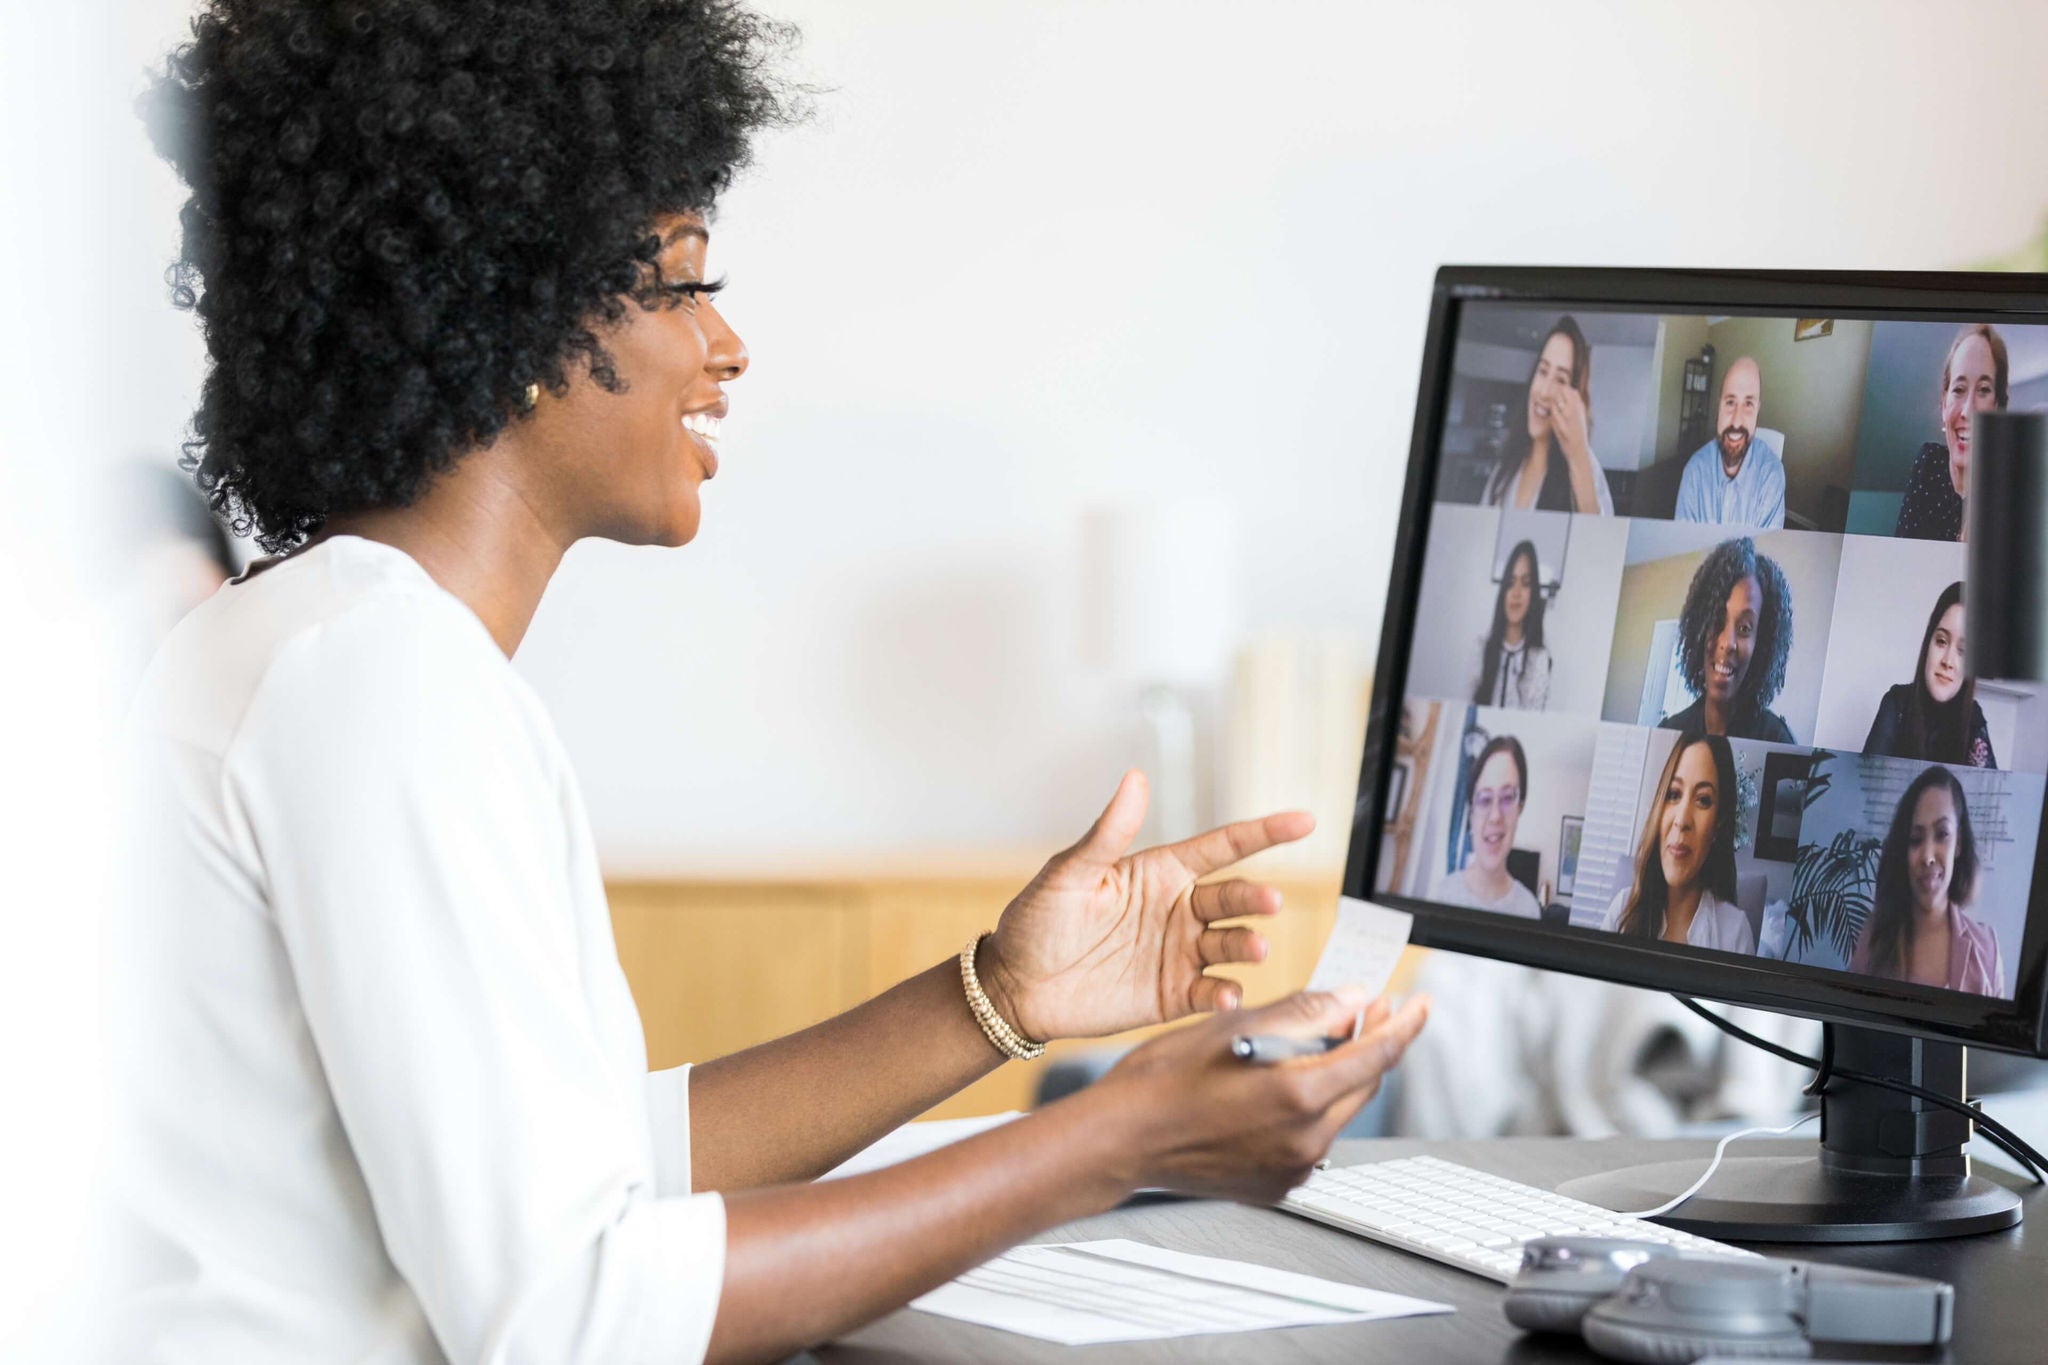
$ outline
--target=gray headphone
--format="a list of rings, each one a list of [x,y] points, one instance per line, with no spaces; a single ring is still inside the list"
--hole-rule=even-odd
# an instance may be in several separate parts
[[[1683,1255],[1668,1245],[1608,1238],[1563,1236],[1533,1239],[1525,1245],[1524,1260],[1503,1305],[1508,1321],[1525,1330],[1579,1334],[1602,1357],[1645,1365],[1687,1365],[1703,1357],[1808,1358],[1814,1341],[1874,1344],[1946,1344],[1952,1331],[1953,1288],[1939,1281],[1810,1263],[1745,1257]]]

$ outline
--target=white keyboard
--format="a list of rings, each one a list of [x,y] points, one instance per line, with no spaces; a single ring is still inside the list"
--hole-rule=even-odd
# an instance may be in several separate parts
[[[1542,1236],[1583,1235],[1661,1242],[1691,1253],[1750,1257],[1756,1254],[1432,1157],[1412,1157],[1356,1166],[1320,1169],[1282,1201],[1280,1207],[1318,1222],[1505,1283],[1513,1278],[1521,1263],[1523,1242]]]

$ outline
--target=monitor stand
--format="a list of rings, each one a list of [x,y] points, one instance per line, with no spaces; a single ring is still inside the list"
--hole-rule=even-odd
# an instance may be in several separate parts
[[[2010,1228],[2022,1220],[2016,1193],[1972,1172],[1963,1150],[1971,1125],[1963,1116],[1913,1096],[1835,1076],[1822,1100],[1821,1137],[1816,1155],[1727,1158],[1702,1191],[1656,1222],[1719,1240],[1810,1243],[1887,1242],[1951,1237]],[[1900,1079],[1960,1099],[1966,1094],[1963,1046],[1867,1029],[1836,1027],[1834,1061],[1847,1069]],[[1626,1168],[1569,1182],[1558,1193],[1616,1210],[1632,1211],[1658,1207],[1691,1186],[1706,1168],[1699,1159]]]

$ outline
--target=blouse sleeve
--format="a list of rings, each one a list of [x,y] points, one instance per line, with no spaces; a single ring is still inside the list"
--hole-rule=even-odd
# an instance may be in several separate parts
[[[446,605],[383,603],[332,620],[286,648],[272,666],[228,755],[222,778],[261,855],[277,932],[290,959],[309,1044],[317,1052],[389,1257],[416,1295],[441,1349],[452,1361],[674,1363],[703,1357],[723,1283],[725,1219],[718,1195],[680,1197],[688,1177],[686,1074],[621,1077],[581,989],[562,806],[544,754],[486,636],[450,619]]]
[[[1980,768],[1994,769],[1998,766],[1988,730],[1988,723],[1980,706],[1973,704],[1972,737],[1970,760],[1972,765]]]
[[[1611,490],[1606,469],[1595,457],[1594,463],[1594,479],[1599,515],[1611,517],[1615,514]]]
[[[1547,648],[1537,653],[1537,657],[1531,660],[1531,669],[1525,696],[1525,709],[1541,711],[1547,710],[1554,657]]]

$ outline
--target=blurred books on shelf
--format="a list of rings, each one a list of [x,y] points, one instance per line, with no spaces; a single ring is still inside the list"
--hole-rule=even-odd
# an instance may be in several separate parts
[[[1362,642],[1349,634],[1329,631],[1268,636],[1242,647],[1236,656],[1226,709],[1223,782],[1225,818],[1242,818],[1279,809],[1302,808],[1315,814],[1318,828],[1308,839],[1261,856],[1254,864],[1339,872],[1344,860],[1359,775],[1358,769],[1371,683],[1369,658]]]

